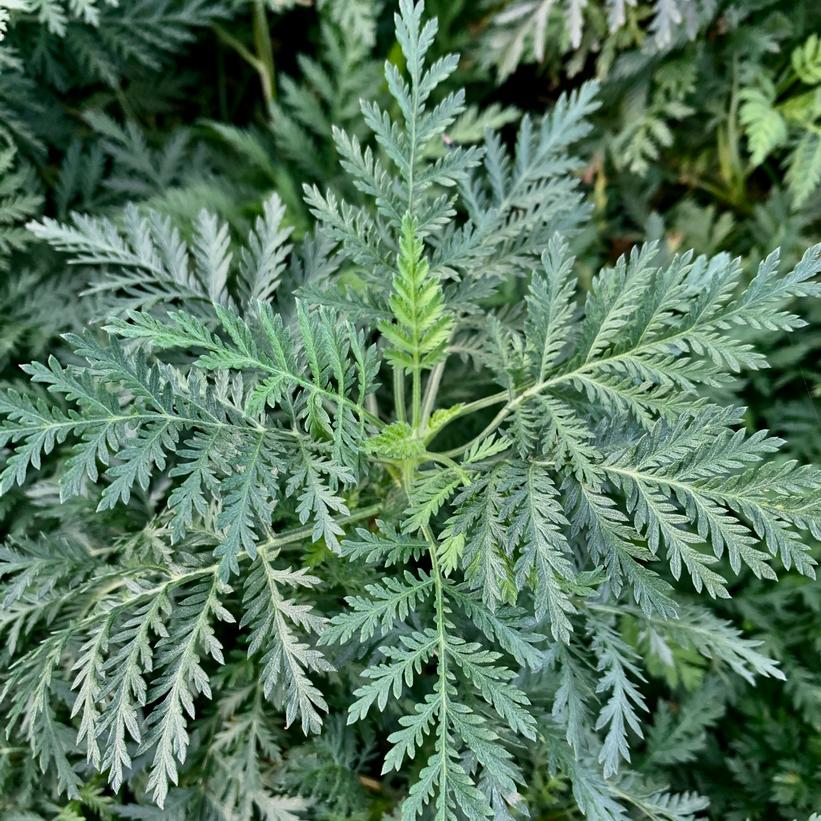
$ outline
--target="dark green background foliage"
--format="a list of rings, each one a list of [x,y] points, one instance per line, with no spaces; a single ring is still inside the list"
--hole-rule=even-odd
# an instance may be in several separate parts
[[[216,0],[0,0],[0,714],[0,819],[569,819],[817,819],[821,806],[821,481],[821,283],[821,5],[764,0]]]

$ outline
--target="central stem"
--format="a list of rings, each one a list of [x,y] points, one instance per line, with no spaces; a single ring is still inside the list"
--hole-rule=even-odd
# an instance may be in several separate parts
[[[421,369],[416,363],[412,373],[412,426],[417,436],[420,432],[419,430],[421,415]]]
[[[429,527],[426,526],[423,531],[428,547],[431,560],[431,569],[434,580],[435,600],[435,615],[437,635],[438,675],[438,685],[440,704],[439,747],[440,765],[440,788],[443,794],[447,785],[448,767],[447,749],[448,701],[447,681],[448,677],[447,654],[447,642],[445,628],[445,610],[443,590],[443,580],[439,564],[435,541]]]
[[[404,372],[401,367],[394,367],[393,374],[394,399],[395,409],[396,420],[403,423],[406,419]]]
[[[441,777],[440,784],[446,785],[448,771],[447,748],[448,694],[447,690],[448,668],[448,649],[446,633],[446,612],[444,598],[444,582],[437,552],[437,542],[429,525],[425,525],[421,530],[427,544],[431,563],[431,573],[434,585],[434,615],[437,638],[438,676],[438,688],[440,700],[440,761]],[[403,481],[408,497],[418,464],[414,462],[406,462],[402,468]]]

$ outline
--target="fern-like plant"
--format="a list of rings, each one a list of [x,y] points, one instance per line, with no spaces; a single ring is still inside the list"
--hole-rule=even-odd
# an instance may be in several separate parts
[[[695,38],[710,22],[715,13],[724,6],[720,3],[702,3],[695,0],[656,0],[652,2],[629,0],[507,0],[495,7],[483,39],[480,58],[485,65],[494,66],[500,79],[506,78],[524,64],[532,63],[541,64],[558,53],[571,53],[570,67],[578,71],[588,53],[611,52],[615,44],[637,43],[649,55],[670,51]],[[612,52],[604,61],[612,59]]]
[[[772,73],[762,72],[750,77],[750,83],[740,91],[741,104],[738,115],[746,133],[752,165],[758,166],[777,150],[786,146],[790,147],[786,180],[790,192],[799,206],[818,189],[821,178],[821,139],[819,135],[819,101],[821,95],[821,41],[817,34],[812,34],[791,52],[789,69],[777,81]]]
[[[454,55],[430,59],[437,26],[413,0],[401,0],[395,20],[403,67],[384,66],[393,105],[361,104],[371,138],[334,134],[341,160],[364,205],[309,185],[304,192],[317,229],[294,251],[279,200],[271,199],[238,253],[226,226],[204,211],[188,242],[162,215],[130,209],[119,222],[81,216],[32,224],[33,233],[99,274],[95,285],[111,309],[103,328],[66,338],[75,355],[24,367],[33,384],[0,393],[1,490],[30,481],[58,484],[60,499],[100,519],[100,532],[60,540],[20,532],[0,553],[6,661],[1,699],[13,756],[36,761],[55,791],[83,803],[109,791],[135,806],[156,803],[169,817],[296,818],[312,796],[339,794],[333,783],[354,760],[385,810],[398,799],[402,819],[517,818],[525,812],[528,787],[520,751],[540,756],[539,770],[570,782],[573,805],[590,819],[692,819],[708,805],[704,796],[665,789],[662,765],[685,760],[701,725],[664,750],[664,718],[649,733],[649,752],[636,758],[646,728],[643,662],[623,632],[628,618],[666,660],[677,647],[729,675],[784,677],[778,665],[734,625],[715,616],[704,600],[727,598],[729,573],[774,580],[778,566],[814,575],[808,534],[821,539],[821,471],[777,456],[781,439],[744,427],[744,411],[713,399],[738,373],[767,366],[744,333],[789,332],[803,323],[788,307],[792,299],[820,295],[821,245],[785,274],[773,252],[745,286],[739,263],[724,254],[662,262],[654,244],[637,248],[597,275],[583,300],[569,243],[587,216],[571,146],[588,133],[596,86],[563,97],[543,119],[523,119],[512,151],[493,133],[482,146],[441,145],[464,106],[464,93],[436,94],[458,63]],[[328,744],[307,749],[304,780],[280,753],[281,738],[322,733],[327,711],[335,714]],[[333,747],[341,714],[369,740],[367,755]],[[129,535],[112,541],[103,525],[117,517]],[[341,812],[351,813],[357,790],[348,788]]]
[[[37,191],[34,176],[30,168],[20,161],[16,147],[6,130],[0,130],[0,140],[3,144],[0,148],[0,272],[6,272],[9,267],[9,258],[13,252],[21,250],[32,239],[24,227],[25,221],[37,213],[42,203],[42,197]]]

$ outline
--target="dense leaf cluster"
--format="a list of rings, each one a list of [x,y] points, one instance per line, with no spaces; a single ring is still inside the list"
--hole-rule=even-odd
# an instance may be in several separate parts
[[[0,818],[344,819],[659,819],[809,817],[821,800],[818,561],[821,524],[818,418],[804,368],[816,353],[821,246],[804,242],[820,177],[815,95],[821,76],[811,11],[777,30],[778,10],[689,3],[501,3],[479,16],[469,3],[319,1],[317,45],[281,76],[273,60],[288,55],[270,21],[297,26],[307,13],[288,2],[18,0],[0,5],[0,273],[0,367],[0,641],[0,705],[7,739],[0,746]],[[679,237],[648,216],[650,240],[610,254],[630,216],[642,221],[665,189],[663,153],[676,142],[671,123],[692,119],[700,71],[732,62],[733,140],[743,133],[746,160],[726,150],[727,121],[706,131],[728,183],[721,207],[769,209],[786,196],[795,233],[759,232],[691,202],[670,210],[668,222],[689,218]],[[491,64],[504,79],[532,59],[550,71],[549,34],[561,30],[570,74],[595,57],[602,81],[575,82],[548,106],[468,103],[486,92]],[[757,169],[783,161],[788,192],[755,190]],[[216,48],[223,65],[214,80],[197,60],[197,47]],[[769,64],[773,41],[788,43],[786,65]],[[717,43],[701,35],[719,20],[731,34]],[[230,84],[224,62],[243,67],[246,84]],[[709,151],[681,167],[709,174]],[[675,252],[685,236],[698,251]],[[448,43],[468,50],[462,64]]]

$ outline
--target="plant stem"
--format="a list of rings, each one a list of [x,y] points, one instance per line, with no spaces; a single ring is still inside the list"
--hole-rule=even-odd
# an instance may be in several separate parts
[[[435,615],[437,635],[438,677],[438,686],[440,702],[439,728],[440,736],[439,742],[440,752],[440,784],[442,790],[447,783],[448,763],[447,755],[448,695],[448,669],[447,665],[448,655],[448,649],[445,628],[445,612],[442,575],[440,570],[435,541],[429,526],[425,526],[422,531],[428,544],[431,561],[431,569],[434,580],[435,598]]]
[[[445,365],[445,360],[441,360],[432,370],[428,378],[422,408],[420,424],[421,429],[426,429],[436,400],[444,371]]]
[[[442,464],[456,471],[464,483],[469,484],[470,480],[468,475],[462,468],[462,467],[451,458],[445,454],[441,453],[429,452],[429,451],[424,454],[424,459]]]
[[[379,419],[379,410],[377,400],[374,394],[369,394],[365,399],[365,408],[370,415],[375,418]]]
[[[505,390],[466,404],[452,417],[451,421],[462,416],[467,415],[511,399],[511,395],[509,391]]]
[[[260,545],[258,549],[268,549],[279,547],[309,538],[313,531],[313,526],[309,525],[304,527],[287,531],[273,537]],[[334,519],[335,523],[341,526],[370,518],[380,512],[382,508],[382,503],[375,503],[359,510],[355,510],[347,515]]]
[[[265,6],[263,0],[256,0],[254,7],[254,38],[257,55],[262,67],[261,79],[266,106],[269,106],[276,96],[275,77],[275,68],[270,33]]]
[[[401,367],[395,366],[393,372],[393,381],[395,412],[396,418],[398,422],[406,422],[404,374]]]
[[[417,433],[420,426],[421,408],[421,370],[418,366],[413,369],[412,378],[412,426]]]
[[[491,422],[476,436],[467,443],[444,452],[441,455],[452,458],[461,454],[480,442],[498,428],[509,414],[520,402],[511,402],[498,412]],[[520,398],[524,396],[523,393]]]
[[[239,40],[220,25],[212,26],[220,40],[230,47],[258,73],[266,108],[275,98],[275,70],[271,45],[271,39],[264,5],[260,0],[256,1],[254,7],[253,32],[256,54],[251,51]]]

